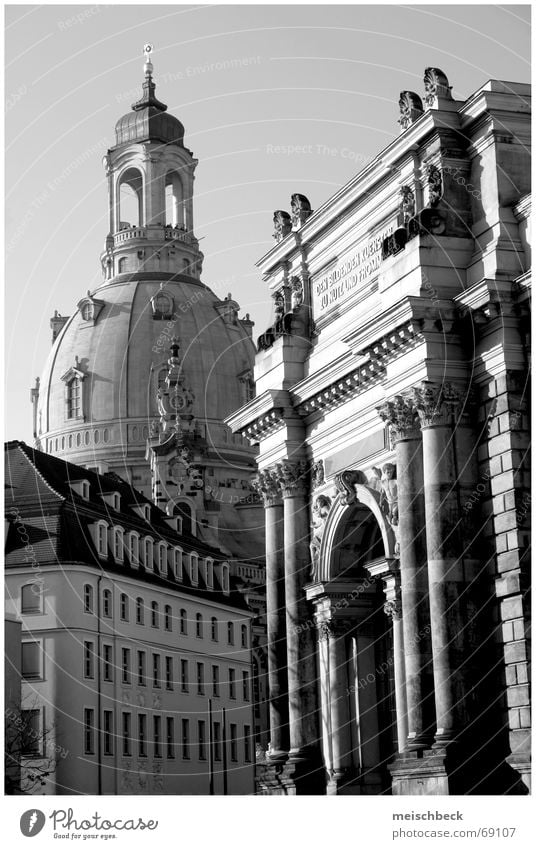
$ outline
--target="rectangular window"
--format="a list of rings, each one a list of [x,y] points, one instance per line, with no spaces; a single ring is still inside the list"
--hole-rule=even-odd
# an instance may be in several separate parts
[[[153,654],[153,688],[160,688],[161,684],[160,677],[160,655],[157,654]]]
[[[185,759],[189,759],[190,755],[189,730],[189,720],[183,718],[181,721],[181,736],[182,758]]]
[[[103,715],[104,750],[104,755],[113,755],[113,712],[108,710],[104,710]]]
[[[21,613],[25,614],[32,613],[41,613],[41,586],[36,583],[22,586],[21,593]]]
[[[221,724],[218,722],[213,722],[213,730],[214,734],[213,743],[214,761],[221,761]]]
[[[84,612],[91,614],[93,613],[93,589],[91,585],[84,585]]]
[[[113,681],[113,670],[112,649],[111,645],[103,644],[103,680],[109,682]]]
[[[147,714],[138,714],[138,753],[140,757],[147,757]]]
[[[94,709],[85,708],[84,711],[84,750],[85,754],[94,754],[95,748],[95,725],[94,721],[95,713]]]
[[[155,715],[153,718],[153,751],[154,757],[159,758],[161,757],[161,731],[162,723],[161,716]]]
[[[166,755],[169,760],[175,757],[174,750],[174,718],[167,716],[166,719]]]
[[[244,725],[244,758],[245,762],[251,762],[251,742],[250,737],[251,733],[251,729],[249,725]]]
[[[237,732],[237,725],[230,723],[230,758],[232,762],[237,762],[238,760]]]
[[[205,727],[205,720],[198,720],[198,756],[199,760],[206,760],[206,750]]]
[[[200,695],[204,694],[204,664],[199,662],[197,664],[197,694]]]
[[[229,699],[236,699],[236,672],[234,668],[229,668]]]
[[[121,651],[122,661],[122,683],[131,683],[131,675],[130,671],[131,661],[131,654],[130,649],[123,647]]]
[[[189,688],[188,673],[188,660],[182,658],[180,662],[181,672],[181,692],[188,692]]]
[[[128,757],[132,755],[131,736],[131,714],[128,712],[123,712],[122,717],[122,755]]]
[[[212,665],[212,678],[213,692],[213,696],[217,697],[220,695],[219,682],[219,667],[216,665]]]
[[[137,675],[138,685],[142,686],[146,686],[146,655],[145,651],[137,651]]]
[[[166,688],[168,690],[173,690],[173,658],[169,656],[166,656],[165,661]]]
[[[120,617],[122,621],[128,621],[129,617],[129,600],[127,595],[123,593],[120,597]]]
[[[41,646],[39,642],[22,642],[22,676],[27,679],[36,679],[41,678],[42,673],[41,664]]]
[[[250,690],[249,681],[249,672],[244,670],[242,674],[243,692],[243,697],[244,701],[249,701],[250,696],[249,694]]]
[[[29,757],[37,757],[43,755],[43,748],[44,736],[41,729],[41,710],[36,709],[30,710],[21,710],[21,749],[20,754]]]
[[[84,677],[90,679],[94,678],[94,643],[86,641],[84,643]]]

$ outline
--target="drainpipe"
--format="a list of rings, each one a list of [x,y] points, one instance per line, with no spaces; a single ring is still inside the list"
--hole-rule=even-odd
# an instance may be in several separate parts
[[[97,786],[97,795],[102,795],[102,736],[101,703],[102,699],[101,690],[101,582],[104,575],[100,575],[97,582],[97,753],[98,763]]]

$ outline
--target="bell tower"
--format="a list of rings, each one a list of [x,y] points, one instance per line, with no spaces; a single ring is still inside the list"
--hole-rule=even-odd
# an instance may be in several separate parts
[[[147,272],[181,274],[199,281],[201,273],[203,256],[193,230],[193,195],[194,173],[198,161],[184,145],[184,128],[179,120],[167,113],[167,106],[156,98],[156,87],[153,80],[152,45],[144,46],[144,79],[142,96],[115,125],[116,145],[109,150],[103,161],[108,181],[109,209],[109,230],[101,258],[104,280],[108,281],[123,273]]]

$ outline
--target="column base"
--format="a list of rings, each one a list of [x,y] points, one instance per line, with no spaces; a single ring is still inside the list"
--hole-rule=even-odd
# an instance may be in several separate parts
[[[281,782],[286,791],[286,795],[326,795],[326,771],[319,751],[315,749],[304,749],[290,752],[288,760],[283,768]]]
[[[284,766],[286,758],[279,763],[272,763],[267,757],[266,764],[257,764],[256,771],[256,795],[287,795],[285,788],[281,781],[281,776]]]
[[[448,763],[447,749],[428,748],[415,751],[406,751],[398,755],[388,767],[392,780],[392,795],[452,795],[456,793],[456,782],[452,775],[452,765]]]
[[[371,795],[381,795],[385,790],[385,779],[378,771],[367,770],[365,775],[361,774],[354,768],[350,768],[346,770],[334,771],[328,778],[326,789],[326,794],[343,796],[350,795],[354,796]]]
[[[453,741],[443,746],[437,740],[431,748],[421,751],[406,751],[398,755],[388,767],[392,781],[392,795],[524,795],[530,793],[530,763],[525,755],[496,756],[484,747],[473,753],[468,747],[459,741]]]

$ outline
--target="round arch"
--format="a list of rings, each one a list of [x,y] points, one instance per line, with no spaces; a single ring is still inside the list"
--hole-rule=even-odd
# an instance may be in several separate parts
[[[342,525],[348,521],[350,515],[357,505],[360,505],[368,510],[378,525],[383,545],[385,558],[395,558],[396,539],[393,531],[380,507],[380,496],[377,491],[363,484],[354,484],[356,497],[345,504],[339,494],[328,515],[322,538],[319,555],[319,569],[318,580],[325,582],[332,580],[334,576],[333,571],[334,555],[338,534]]]
[[[141,167],[130,165],[118,174],[116,184],[116,233],[127,223],[132,227],[144,227],[144,199],[145,173]],[[127,188],[127,193],[123,187]]]

